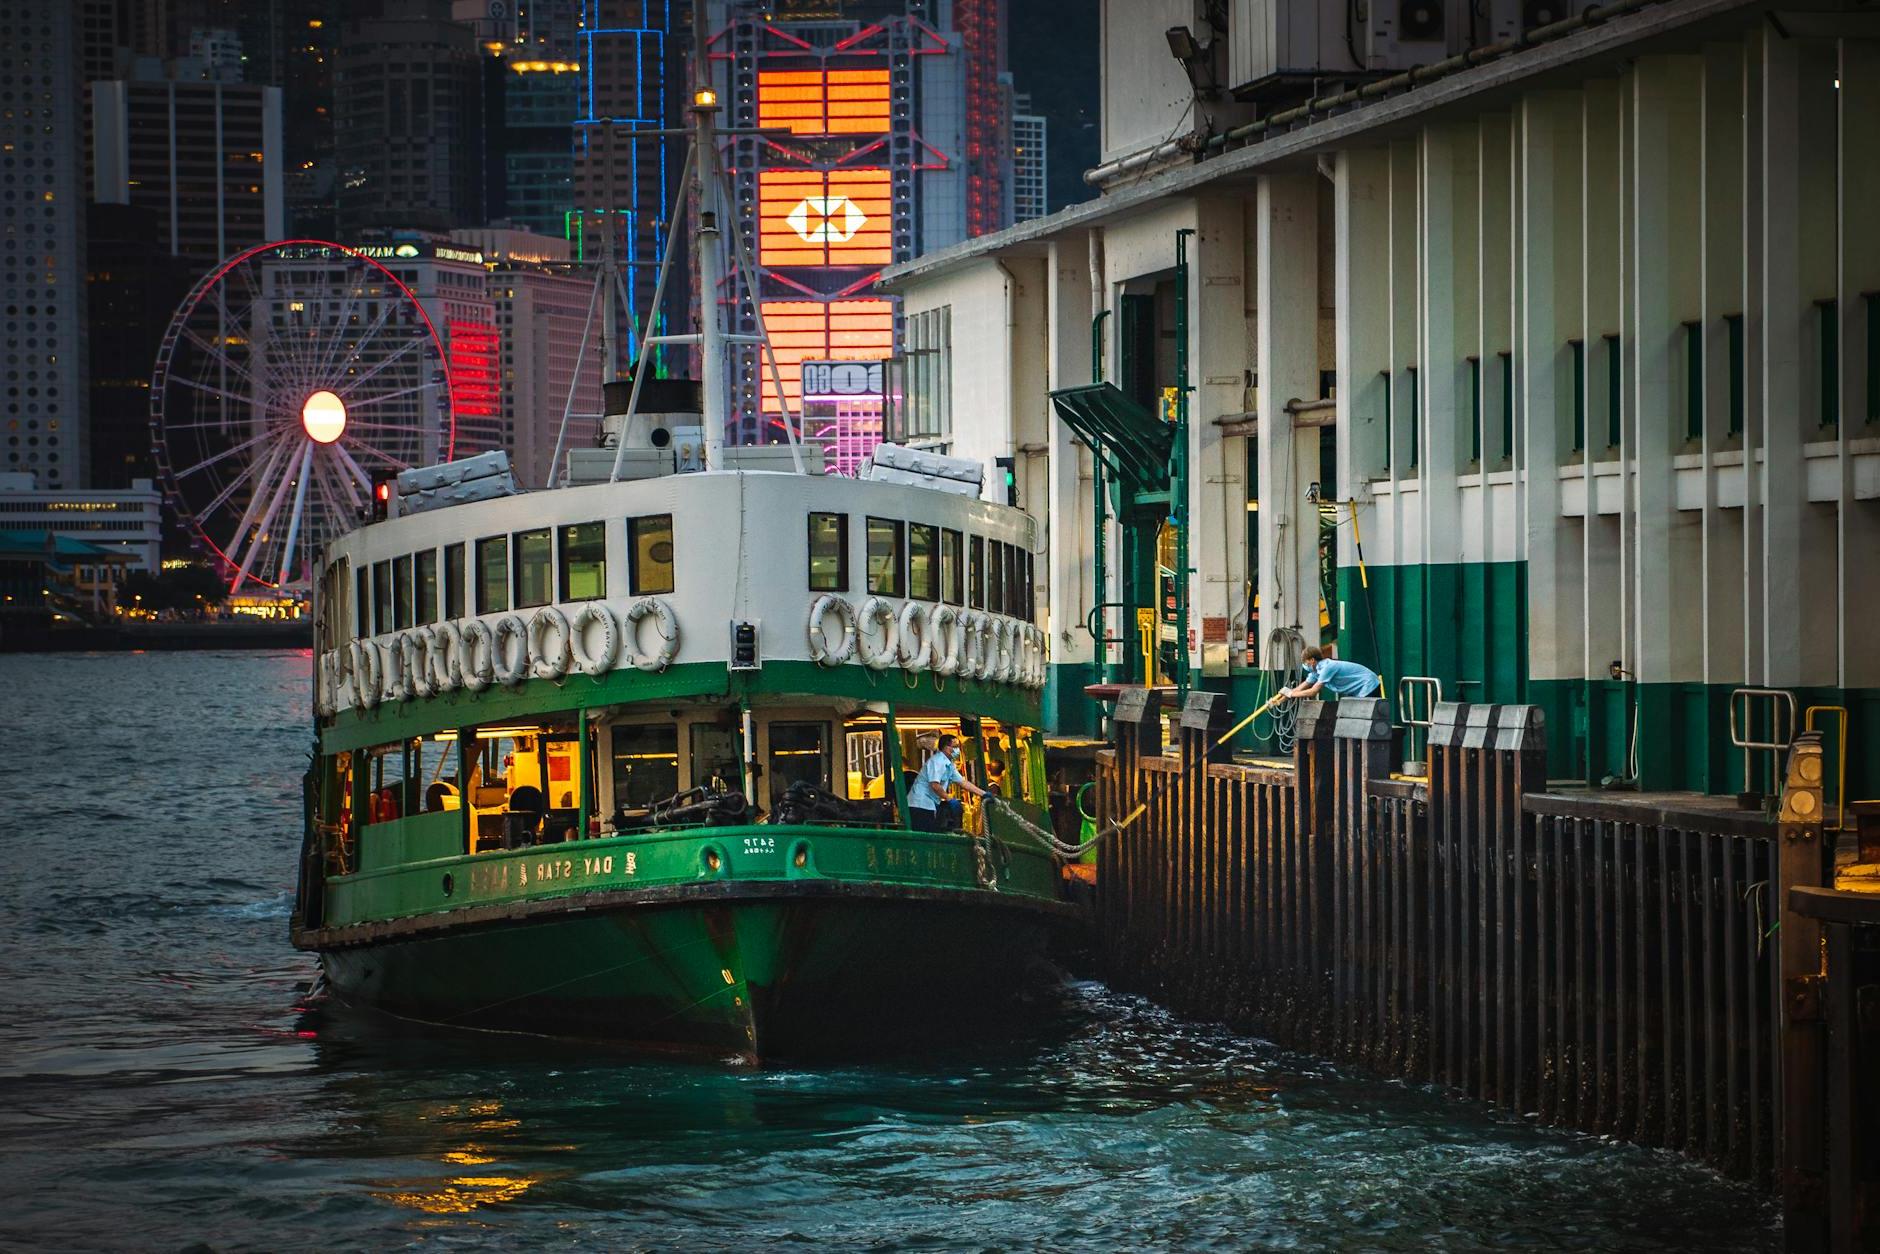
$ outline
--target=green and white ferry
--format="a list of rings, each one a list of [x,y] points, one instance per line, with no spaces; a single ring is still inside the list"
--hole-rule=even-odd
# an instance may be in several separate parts
[[[402,474],[385,516],[332,541],[316,571],[315,732],[292,942],[316,953],[337,996],[431,1023],[573,1035],[761,1058],[859,1047],[902,1029],[951,1029],[997,1007],[1034,977],[1052,933],[1073,921],[1058,866],[1036,833],[1048,825],[1040,698],[1047,650],[1032,598],[1033,519],[1019,509],[985,501],[957,464],[885,446],[858,478],[822,474],[814,446],[723,447],[723,397],[708,375],[700,415],[667,392],[662,413],[627,411],[608,420],[608,447],[570,450],[559,487],[516,491],[499,453]],[[958,834],[914,831],[906,791],[933,742],[944,732],[963,738],[967,772],[999,795]],[[717,232],[707,212],[694,239],[706,290],[715,290]],[[723,360],[715,310],[695,338],[704,361]]]

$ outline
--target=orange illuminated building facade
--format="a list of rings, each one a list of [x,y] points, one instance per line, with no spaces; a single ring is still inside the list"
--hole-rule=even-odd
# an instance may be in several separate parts
[[[759,173],[759,263],[765,267],[885,266],[893,261],[892,200],[890,173],[885,169],[850,169],[833,171],[768,169]]]
[[[828,301],[764,301],[764,318],[776,355],[785,395],[792,412],[799,412],[804,399],[801,387],[802,363],[807,360],[873,361],[891,356],[894,342],[894,303],[877,298]],[[762,383],[763,408],[766,413],[778,413],[775,386],[766,373]]]
[[[765,128],[787,129],[798,136],[875,135],[886,133],[890,127],[890,79],[887,70],[820,70],[762,71],[758,76],[758,124]]]

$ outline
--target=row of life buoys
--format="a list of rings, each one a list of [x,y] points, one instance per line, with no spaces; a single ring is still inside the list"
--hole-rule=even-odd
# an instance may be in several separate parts
[[[372,709],[388,697],[407,700],[463,689],[477,694],[495,682],[514,688],[532,676],[560,681],[572,666],[595,678],[626,662],[645,672],[663,671],[679,652],[680,632],[672,607],[657,597],[638,600],[621,616],[603,602],[588,602],[571,618],[557,606],[541,607],[529,620],[510,612],[490,621],[475,619],[424,626],[379,640],[357,639],[322,658],[314,700],[321,713],[334,713],[341,705],[340,686],[350,679],[352,706],[361,713]],[[643,624],[650,620],[655,639],[650,649],[642,649]]]
[[[806,624],[809,654],[816,663],[834,668],[855,659],[871,669],[884,670],[895,666],[914,672],[930,669],[943,676],[960,676],[1030,687],[1043,686],[1046,666],[1046,636],[1035,626],[1002,616],[940,604],[930,607],[914,600],[904,603],[898,612],[882,597],[870,596],[858,609],[836,594],[824,594],[811,605]]]

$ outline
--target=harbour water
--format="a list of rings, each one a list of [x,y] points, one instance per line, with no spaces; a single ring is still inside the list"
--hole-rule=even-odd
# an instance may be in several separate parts
[[[1780,1243],[1767,1199],[1669,1155],[1536,1129],[1429,1090],[1375,1081],[1211,1027],[1188,1025],[1093,983],[1066,983],[1032,1024],[1006,1041],[871,1064],[802,1071],[685,1064],[524,1037],[446,1034],[303,1004],[314,964],[285,940],[298,831],[298,777],[307,760],[306,653],[0,656],[0,742],[8,747],[0,811],[0,1248],[376,1248],[397,1245],[744,1249],[772,1243],[967,1249],[1020,1247],[1772,1249]]]

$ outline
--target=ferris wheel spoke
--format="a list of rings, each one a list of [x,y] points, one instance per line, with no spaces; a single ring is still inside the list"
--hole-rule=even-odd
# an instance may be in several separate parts
[[[270,430],[263,432],[210,457],[175,474],[174,478],[179,480],[208,468],[265,440],[279,436],[281,432]]]
[[[320,369],[322,377],[330,377],[338,368],[347,350],[349,322],[358,303],[364,284],[351,280],[347,285],[346,299],[331,337],[320,356]]]
[[[320,459],[315,462],[316,471],[327,485],[326,495],[336,506],[343,496],[349,499],[355,510],[364,510],[365,502],[351,476],[329,463],[328,459]]]
[[[262,545],[269,542],[272,526],[294,477],[288,467],[300,463],[290,452],[280,468],[278,482],[274,484],[265,513],[252,531],[248,533],[246,545],[247,552],[231,585],[231,592],[237,591],[246,579]],[[238,532],[237,551],[241,549],[242,542]],[[263,494],[258,492],[257,499]]]
[[[427,390],[432,385],[427,382],[399,389],[391,392],[381,393],[361,399],[346,402],[349,413],[367,406],[399,398]],[[383,426],[387,424],[373,424]]]
[[[401,460],[390,455],[379,449],[355,440],[354,443],[360,453],[397,470],[401,471],[411,469],[410,463]]]
[[[176,377],[170,382],[201,392],[214,395],[251,409],[255,404],[255,397],[245,396],[192,379]]]
[[[426,343],[426,337],[420,334],[413,337],[371,367],[362,374],[334,390],[343,398],[348,397],[362,385],[416,348]]]
[[[272,487],[274,478],[291,452],[291,444],[283,438],[270,452],[265,462],[255,464],[261,467],[247,505],[224,550],[225,556],[232,550],[238,549]]]
[[[202,352],[258,387],[260,382],[248,367],[241,364],[223,348],[203,338],[199,332],[192,328],[186,328],[183,332],[183,337]]]
[[[337,442],[329,446],[343,463],[360,486],[370,493],[373,486],[371,477],[341,444]]]
[[[294,500],[290,512],[287,535],[283,545],[277,571],[277,582],[284,584],[290,579],[296,555],[296,545],[298,541],[305,511],[314,445],[310,440],[303,451],[295,478]]]

